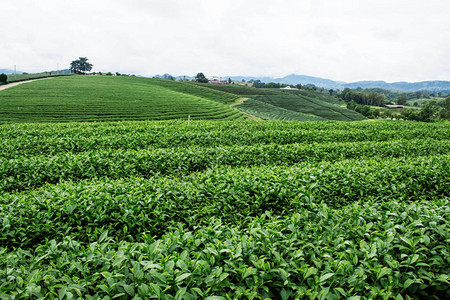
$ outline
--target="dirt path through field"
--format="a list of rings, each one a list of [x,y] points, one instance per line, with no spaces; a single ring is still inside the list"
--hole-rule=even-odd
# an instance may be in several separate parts
[[[230,104],[231,108],[232,107],[236,105],[240,104],[249,99],[245,97],[243,97],[239,99],[235,102]]]
[[[9,83],[5,85],[0,85],[0,90],[2,90],[19,85],[25,83],[36,81],[39,80],[50,79],[53,77],[49,77],[47,78],[42,78],[29,80],[17,82]]]
[[[243,97],[239,99],[235,102],[230,104],[230,107],[232,107],[236,105],[240,104],[249,99],[250,98]],[[241,111],[241,112],[249,118],[254,121],[260,121],[260,119],[256,117],[245,112]]]

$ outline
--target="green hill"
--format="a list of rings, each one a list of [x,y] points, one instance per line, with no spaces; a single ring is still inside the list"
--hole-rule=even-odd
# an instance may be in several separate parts
[[[249,99],[235,107],[248,114],[256,116],[266,120],[292,120],[303,121],[332,120],[347,121],[362,120],[366,118],[363,115],[340,106],[341,102],[338,98],[329,95],[329,94],[316,91],[304,90],[286,90],[274,89],[254,88],[235,85],[217,85],[197,84],[197,85],[224,92],[231,93],[237,95],[244,96]]]
[[[251,98],[236,107],[241,110],[249,114],[260,118],[266,120],[275,120],[308,121],[325,121],[326,119],[313,115],[309,115],[304,113],[298,112],[274,105]]]
[[[276,95],[260,95],[252,96],[250,103],[244,103],[237,106],[237,108],[247,113],[251,114],[256,111],[261,112],[267,111],[267,104],[277,109],[271,114],[266,114],[265,116],[257,115],[263,119],[278,120],[299,120],[299,117],[302,121],[311,120],[328,120],[349,121],[362,120],[366,118],[358,113],[328,102],[313,98],[301,95],[289,94],[280,94]],[[296,115],[291,114],[296,112]],[[306,115],[308,118],[304,119]]]
[[[321,92],[302,90],[259,89],[234,85],[223,86],[136,77],[114,76],[65,76],[32,82],[0,91],[0,123],[29,122],[105,121],[187,119],[189,115],[193,119],[243,119],[250,115],[266,120],[286,120],[305,121],[332,120],[349,121],[365,119],[362,115],[339,106],[337,98]],[[247,101],[241,101],[245,97]]]
[[[244,114],[226,104],[233,102],[239,97],[235,95],[184,83],[154,79],[130,77],[84,76],[72,76],[68,77],[60,77],[32,82],[0,91],[0,122],[4,123],[19,122],[101,121],[138,120],[157,120],[186,118],[189,116],[194,119],[232,119],[245,118]]]

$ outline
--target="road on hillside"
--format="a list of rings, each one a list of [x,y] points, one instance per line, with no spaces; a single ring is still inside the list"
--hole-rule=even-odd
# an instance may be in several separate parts
[[[44,78],[28,80],[24,81],[9,83],[5,85],[0,85],[0,90],[2,90],[19,85],[20,84],[31,82],[39,80],[47,79],[51,79],[51,77],[47,78]]]

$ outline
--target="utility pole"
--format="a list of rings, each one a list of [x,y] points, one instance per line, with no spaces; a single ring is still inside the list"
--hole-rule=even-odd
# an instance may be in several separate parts
[[[14,77],[16,81],[16,65],[14,65]]]

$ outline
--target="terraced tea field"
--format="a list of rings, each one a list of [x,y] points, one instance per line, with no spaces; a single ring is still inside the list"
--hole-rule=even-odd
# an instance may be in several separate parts
[[[7,124],[0,126],[0,298],[96,299],[341,299],[445,299],[450,297],[449,259],[450,126],[448,122],[428,124],[398,121],[328,122],[307,122],[195,121],[160,121],[83,123]]]
[[[298,120],[302,121],[319,120],[323,121],[327,120],[350,121],[361,120],[366,119],[361,114],[324,101],[299,94],[291,94],[286,93],[278,95],[259,95],[252,97],[252,101],[241,104],[238,108],[245,112],[252,111],[259,112],[264,111],[266,116],[264,119]],[[290,115],[292,115],[293,112],[303,117],[299,118]],[[288,114],[279,113],[281,110],[291,112]],[[272,109],[263,109],[268,106]]]
[[[231,119],[247,118],[241,113],[225,104],[236,100],[238,96],[191,85],[184,85],[178,82],[172,83],[163,80],[129,77],[87,76],[66,76],[26,83],[0,92],[0,123],[33,122],[102,121],[147,120],[187,119],[189,115],[193,119]]]
[[[281,120],[304,121],[323,121],[327,120],[348,121],[365,120],[364,116],[354,111],[341,107],[341,103],[337,97],[333,97],[325,93],[307,90],[288,90],[256,88],[245,87],[236,85],[218,85],[196,84],[200,86],[246,97],[249,99],[235,107],[244,112],[265,120]]]
[[[229,120],[244,119],[255,117],[266,120],[324,121],[328,120],[349,121],[366,119],[361,114],[339,107],[337,98],[323,93],[305,90],[288,92],[275,89],[259,89],[234,85],[219,86],[211,84],[203,84],[156,79],[134,77],[90,76],[64,76],[26,83],[0,91],[0,124],[11,123],[60,122],[162,120],[185,119],[189,116],[193,119]],[[244,98],[248,100],[237,105],[233,105]]]

